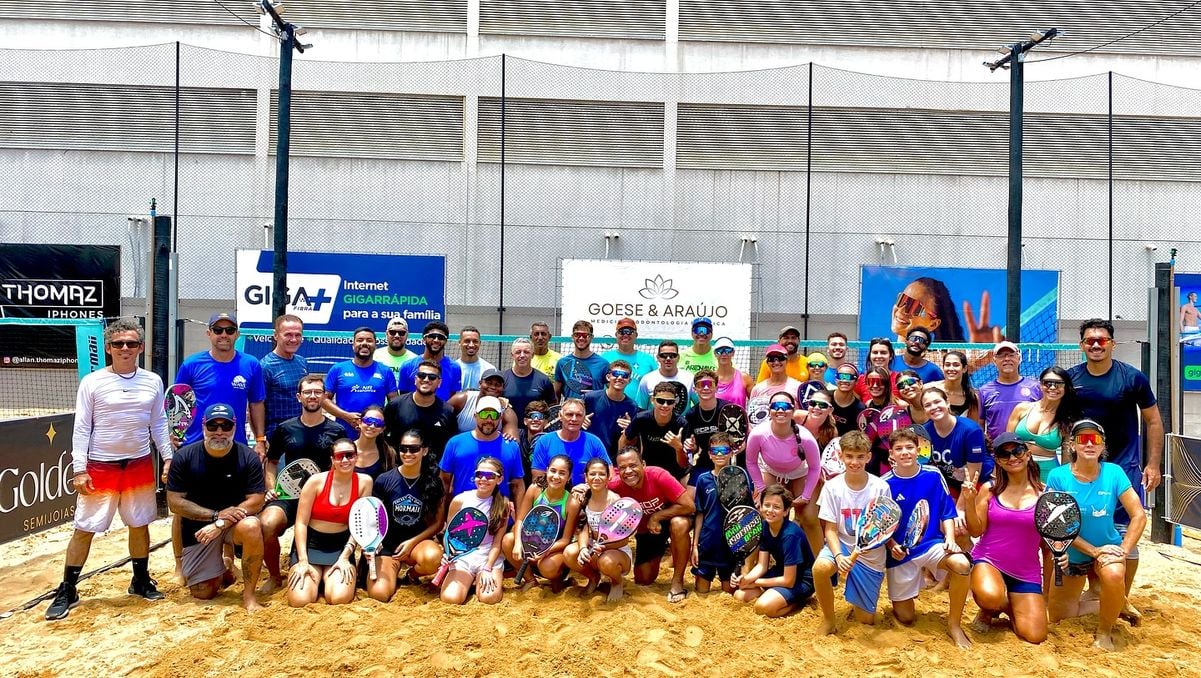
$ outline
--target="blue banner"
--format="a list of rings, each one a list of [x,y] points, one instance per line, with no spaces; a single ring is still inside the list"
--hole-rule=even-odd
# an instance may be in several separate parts
[[[1198,303],[1201,298],[1201,273],[1175,273],[1174,278],[1175,284],[1179,291],[1180,306],[1175,321],[1179,326],[1181,349],[1181,387],[1183,391],[1201,391],[1201,307]]]

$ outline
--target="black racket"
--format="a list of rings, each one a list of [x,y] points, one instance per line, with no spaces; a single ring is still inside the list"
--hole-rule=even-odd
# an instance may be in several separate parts
[[[1057,560],[1067,552],[1072,541],[1079,535],[1081,526],[1081,515],[1078,503],[1069,493],[1055,491],[1049,491],[1040,496],[1035,508],[1035,526],[1056,559],[1055,572],[1055,586],[1062,586],[1062,572]]]
[[[715,479],[719,503],[728,511],[737,506],[749,503],[751,482],[749,476],[745,470],[738,466],[728,465],[717,472]]]
[[[739,405],[732,403],[728,403],[719,410],[719,418],[718,423],[719,429],[730,436],[733,447],[737,448],[742,446],[748,434],[749,426],[746,411]]]
[[[739,561],[758,548],[763,528],[763,521],[757,510],[750,506],[740,505],[729,509],[724,525],[724,536],[731,551]]]
[[[516,574],[515,583],[520,586],[523,582],[526,571],[532,561],[546,553],[559,537],[562,520],[557,512],[549,506],[540,505],[532,508],[523,519],[521,525],[521,543],[523,555],[523,561]]]
[[[554,432],[560,430],[562,424],[560,418],[561,404],[556,404],[549,407],[545,414],[547,422],[542,433]]]
[[[675,394],[675,404],[673,408],[673,415],[678,417],[683,415],[689,404],[689,393],[685,384],[674,381],[668,381],[667,383],[671,385]]]

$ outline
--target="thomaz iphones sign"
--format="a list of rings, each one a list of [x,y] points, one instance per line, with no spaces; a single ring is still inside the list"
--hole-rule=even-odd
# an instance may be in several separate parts
[[[628,316],[638,324],[640,338],[668,338],[687,339],[690,335],[692,319],[706,316],[714,322],[714,336],[727,336],[733,339],[749,339],[752,281],[752,266],[747,264],[697,263],[568,259],[562,262],[562,334],[569,335],[572,324],[579,320],[592,322],[596,337],[614,336],[616,321]]]

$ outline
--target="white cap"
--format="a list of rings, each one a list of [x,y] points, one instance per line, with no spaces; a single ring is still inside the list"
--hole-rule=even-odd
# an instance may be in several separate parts
[[[475,410],[477,414],[485,410],[490,409],[498,412],[502,412],[503,408],[499,399],[493,396],[485,396],[478,399],[476,410]]]

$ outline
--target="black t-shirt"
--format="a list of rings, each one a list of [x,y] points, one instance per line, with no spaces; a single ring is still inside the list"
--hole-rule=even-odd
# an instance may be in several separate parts
[[[696,453],[694,466],[695,470],[690,478],[690,484],[695,485],[695,479],[701,472],[713,469],[712,461],[708,454],[709,440],[712,435],[721,430],[719,426],[719,413],[722,407],[730,403],[718,398],[714,410],[702,411],[699,403],[690,408],[685,415],[686,424],[684,430],[683,436],[686,441],[690,436],[695,438],[696,446]]]
[[[838,435],[840,436],[852,430],[858,430],[858,416],[866,407],[857,397],[853,397],[850,405],[846,407],[840,406],[836,401],[833,403],[832,414]]]
[[[425,507],[422,495],[423,478],[408,480],[401,475],[399,467],[382,473],[376,480],[373,486],[373,495],[381,500],[387,509],[390,521],[389,528],[381,547],[381,553],[391,556],[400,543],[413,537],[425,530],[428,526],[424,518],[426,510],[435,511],[436,507]]]
[[[524,427],[524,415],[527,404],[540,399],[548,405],[556,404],[557,399],[552,381],[543,373],[537,369],[533,369],[530,374],[524,377],[517,377],[511,368],[504,372],[505,386],[504,394],[517,415],[519,426]]]
[[[687,426],[683,416],[673,416],[666,425],[659,425],[655,420],[653,411],[638,412],[631,422],[625,433],[626,440],[639,447],[646,466],[656,466],[666,470],[677,479],[683,477],[687,469],[678,463],[675,448],[662,441],[668,432],[678,434]]]
[[[232,449],[223,457],[213,457],[206,451],[203,440],[182,447],[174,453],[167,480],[167,491],[184,493],[188,500],[202,507],[216,511],[238,505],[246,500],[247,495],[265,493],[265,485],[262,465],[256,453],[245,445],[235,442]],[[212,521],[207,519],[200,521],[183,518],[182,523],[182,544],[186,547],[197,543],[194,533]]]
[[[331,454],[333,442],[346,435],[345,430],[339,423],[323,417],[321,422],[314,426],[306,426],[298,416],[280,423],[273,432],[269,440],[267,459],[278,464],[282,457],[286,464],[304,458],[312,459],[323,472],[331,469]]]
[[[435,462],[440,459],[447,442],[452,436],[458,433],[456,418],[450,405],[436,397],[430,406],[423,407],[414,402],[414,393],[405,393],[392,400],[385,408],[385,440],[395,449],[400,445],[403,433],[411,429],[416,429],[422,433],[423,440]]]

